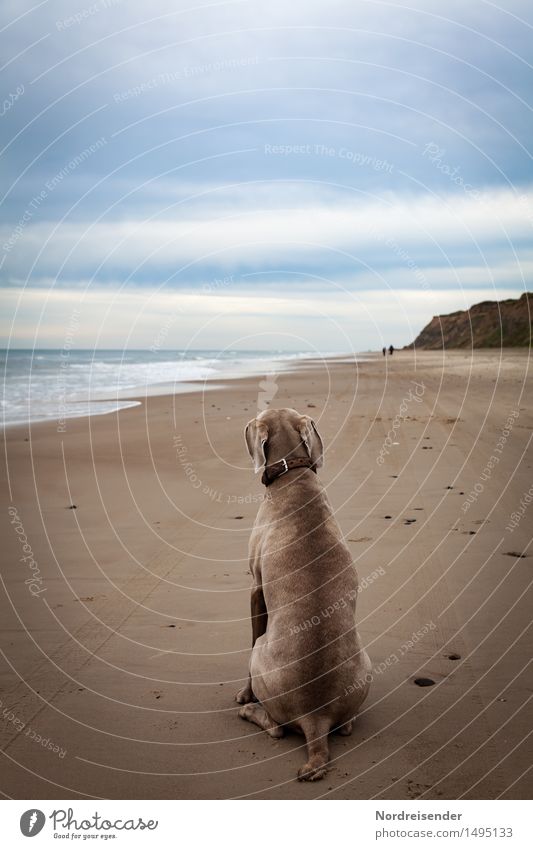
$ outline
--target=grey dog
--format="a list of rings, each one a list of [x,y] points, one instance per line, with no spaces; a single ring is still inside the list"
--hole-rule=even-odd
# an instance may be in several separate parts
[[[350,735],[355,717],[368,692],[371,679],[371,662],[360,641],[355,622],[358,579],[352,559],[316,471],[322,466],[323,445],[314,420],[289,408],[264,411],[247,424],[245,434],[246,442],[257,472],[264,467],[262,481],[268,488],[268,496],[260,506],[250,540],[252,647],[248,682],[235,698],[242,706],[240,716],[258,725],[273,737],[281,737],[285,727],[305,735],[308,753],[307,761],[298,772],[298,779],[313,781],[325,777],[329,756],[328,735],[333,731]]]

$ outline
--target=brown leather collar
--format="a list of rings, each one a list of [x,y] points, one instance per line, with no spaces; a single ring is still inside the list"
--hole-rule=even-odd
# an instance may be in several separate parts
[[[306,467],[312,469],[316,474],[316,469],[314,463],[308,458],[302,458],[285,459],[285,458],[271,465],[266,465],[261,480],[264,485],[268,486],[278,477],[293,469]]]

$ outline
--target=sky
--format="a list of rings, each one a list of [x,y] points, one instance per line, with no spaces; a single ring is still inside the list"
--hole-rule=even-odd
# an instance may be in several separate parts
[[[532,134],[533,52],[533,8],[529,2],[342,0],[199,2],[192,0],[3,1],[0,21],[2,56],[0,252],[1,344],[6,347],[169,348],[358,351],[408,344],[432,317],[483,301],[517,296],[531,288],[533,208]]]

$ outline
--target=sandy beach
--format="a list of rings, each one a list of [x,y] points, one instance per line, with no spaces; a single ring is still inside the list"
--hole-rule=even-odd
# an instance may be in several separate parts
[[[372,689],[351,737],[332,737],[329,775],[317,784],[299,784],[294,778],[303,758],[303,739],[292,735],[276,741],[240,718],[233,696],[246,679],[250,649],[248,536],[264,490],[249,461],[243,439],[243,427],[256,412],[263,378],[248,377],[205,392],[201,383],[185,394],[145,397],[141,405],[112,414],[67,420],[63,429],[55,421],[8,428],[2,475],[3,558],[1,696],[2,793],[8,798],[383,799],[526,798],[531,795],[531,631],[533,556],[530,546],[533,510],[531,381],[528,350],[400,353],[359,363],[342,358],[304,363],[276,376],[271,406],[290,406],[315,418],[326,448],[322,478],[351,551],[362,586],[358,601],[358,628],[374,665]],[[414,679],[431,679],[432,686],[418,686]]]

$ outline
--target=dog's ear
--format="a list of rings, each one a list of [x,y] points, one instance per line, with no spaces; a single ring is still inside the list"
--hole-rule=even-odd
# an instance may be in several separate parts
[[[266,462],[265,446],[268,439],[268,429],[265,423],[257,419],[252,419],[247,425],[245,429],[245,439],[249,453],[253,460],[256,474],[261,469]]]
[[[323,443],[314,421],[308,416],[302,416],[299,423],[298,428],[300,435],[309,456],[316,468],[320,468],[323,464]]]

